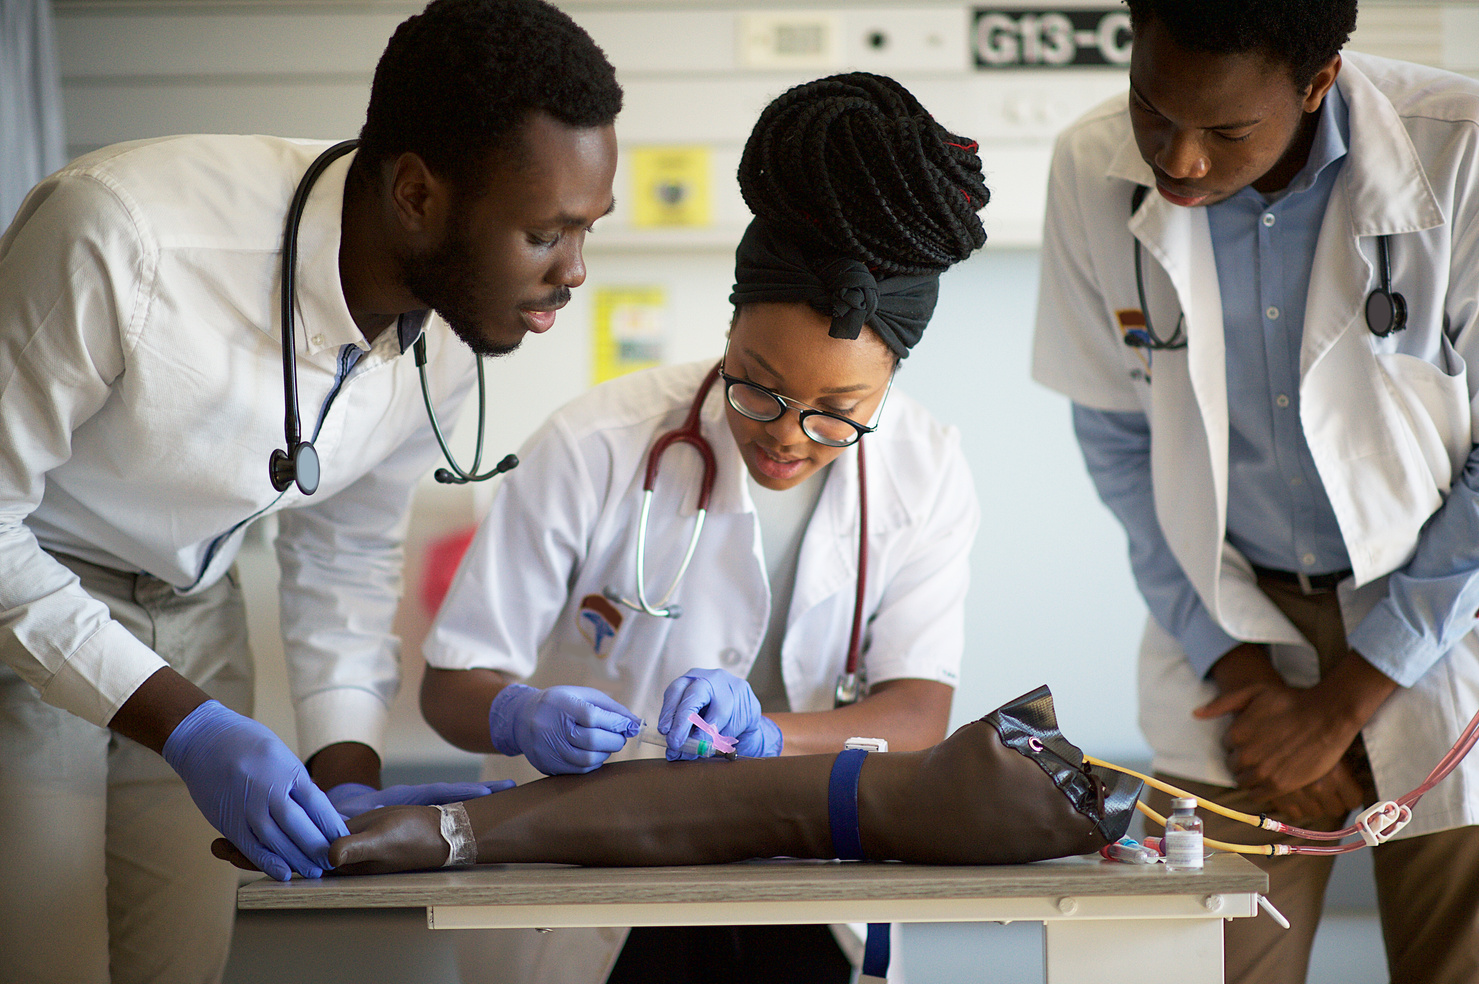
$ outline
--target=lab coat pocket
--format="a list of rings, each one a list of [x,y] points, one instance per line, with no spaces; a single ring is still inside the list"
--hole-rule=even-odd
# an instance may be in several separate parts
[[[1221,740],[1227,724],[1226,719],[1200,720],[1192,716],[1193,709],[1215,698],[1218,692],[1214,684],[1199,678],[1188,661],[1183,648],[1152,618],[1147,618],[1139,655],[1138,683],[1139,697],[1139,725],[1153,752],[1153,768],[1171,775],[1224,786],[1235,786],[1236,782],[1225,763]]]
[[[1440,336],[1441,347],[1437,364],[1403,353],[1379,354],[1375,356],[1389,390],[1403,414],[1401,423],[1427,466],[1435,488],[1441,494],[1447,494],[1455,475],[1461,472],[1471,447],[1474,428],[1468,391],[1466,366],[1445,336]]]

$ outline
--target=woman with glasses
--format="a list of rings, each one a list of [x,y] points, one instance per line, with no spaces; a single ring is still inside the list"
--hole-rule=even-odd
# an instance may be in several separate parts
[[[796,86],[765,109],[742,154],[739,184],[755,217],[737,249],[732,328],[721,360],[639,372],[597,387],[554,414],[519,453],[523,464],[503,480],[424,645],[423,714],[440,734],[463,749],[490,753],[488,777],[587,772],[612,757],[663,753],[634,739],[643,720],[666,735],[668,758],[684,757],[693,711],[747,756],[835,752],[852,735],[886,739],[893,750],[925,749],[943,739],[963,647],[963,608],[979,507],[957,435],[893,385],[895,373],[930,319],[941,273],[985,242],[977,211],[988,201],[975,144],[941,127],[892,79],[856,73]],[[622,930],[559,934],[549,947],[535,933],[500,933],[502,950],[481,941],[462,973],[567,980],[729,980],[764,980],[847,981],[851,967],[824,926],[637,930],[622,950]],[[653,444],[681,428],[683,438],[656,457]],[[696,540],[700,488],[713,484]],[[657,457],[650,498],[643,485]]]

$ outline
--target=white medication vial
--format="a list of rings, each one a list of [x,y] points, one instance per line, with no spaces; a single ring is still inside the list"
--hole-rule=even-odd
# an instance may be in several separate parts
[[[1203,867],[1204,848],[1203,841],[1203,822],[1195,811],[1197,800],[1189,797],[1179,797],[1172,800],[1173,813],[1167,818],[1163,843],[1166,868],[1171,871],[1200,871]]]

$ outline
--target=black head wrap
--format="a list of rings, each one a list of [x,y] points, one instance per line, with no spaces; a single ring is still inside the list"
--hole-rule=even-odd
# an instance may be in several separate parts
[[[741,195],[756,217],[738,247],[733,303],[801,300],[832,319],[831,336],[856,339],[865,323],[873,327],[900,359],[920,338],[936,304],[939,274],[983,245],[986,236],[977,212],[990,200],[975,142],[952,133],[935,121],[908,90],[891,78],[856,71],[795,86],[767,105],[745,145],[738,172]]]
[[[817,250],[802,248],[780,233],[773,223],[756,218],[745,231],[736,254],[736,281],[730,301],[737,306],[757,302],[804,302],[831,320],[830,336],[856,340],[865,324],[870,325],[899,359],[904,358],[921,337],[937,303],[939,280],[938,273],[876,277],[862,262],[843,256],[818,254]]]

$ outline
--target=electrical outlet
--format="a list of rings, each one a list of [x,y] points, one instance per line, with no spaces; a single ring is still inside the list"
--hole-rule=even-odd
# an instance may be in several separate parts
[[[968,15],[964,9],[923,9],[882,8],[849,11],[845,24],[845,44],[843,54],[847,67],[882,73],[899,72],[957,72],[969,70]]]

